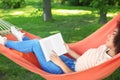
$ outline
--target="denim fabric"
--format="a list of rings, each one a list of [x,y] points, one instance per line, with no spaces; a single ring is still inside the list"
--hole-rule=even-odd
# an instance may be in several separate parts
[[[56,74],[60,74],[64,73],[59,66],[58,66],[51,61],[46,62],[45,58],[43,54],[43,51],[42,50],[38,39],[29,40],[29,38],[25,37],[24,36],[23,41],[18,41],[20,42],[16,41],[13,41],[7,40],[6,45],[6,47],[11,48],[12,48],[21,52],[26,52],[24,53],[29,52],[34,52],[34,53],[36,56],[43,70],[44,70],[50,73]],[[75,66],[74,61],[74,60],[66,56],[63,55],[59,57],[63,60],[63,61],[70,69],[74,71]]]

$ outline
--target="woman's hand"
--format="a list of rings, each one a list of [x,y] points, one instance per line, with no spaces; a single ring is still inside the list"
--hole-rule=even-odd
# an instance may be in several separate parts
[[[79,55],[75,52],[69,48],[69,47],[65,42],[65,45],[69,55],[73,57],[75,59],[77,59],[81,56]]]
[[[59,66],[63,71],[65,73],[69,73],[74,72],[60,59],[60,57],[53,51],[52,50],[50,58],[52,62]]]
[[[69,53],[70,49],[68,45],[69,44],[64,43],[67,51],[68,51]]]
[[[62,62],[63,62],[57,54],[53,51],[51,53],[50,60],[57,65],[60,66]]]

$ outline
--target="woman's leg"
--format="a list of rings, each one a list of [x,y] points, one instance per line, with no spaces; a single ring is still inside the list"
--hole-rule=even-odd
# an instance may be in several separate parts
[[[8,48],[12,48],[22,52],[34,52],[34,53],[36,56],[43,69],[48,72],[55,74],[62,74],[63,72],[60,67],[59,67],[50,61],[48,62],[46,62],[45,58],[42,51],[41,47],[39,43],[39,40],[31,40],[16,42],[8,40],[6,43],[6,45]]]
[[[12,48],[21,52],[33,52],[32,49],[32,45],[34,44],[35,40],[31,40],[21,41],[15,41],[7,40],[5,46],[9,48]]]

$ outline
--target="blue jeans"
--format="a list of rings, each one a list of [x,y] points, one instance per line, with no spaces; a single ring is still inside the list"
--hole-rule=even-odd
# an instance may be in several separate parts
[[[17,41],[13,41],[7,40],[6,45],[6,47],[11,48],[12,48],[21,52],[26,52],[24,53],[30,52],[34,52],[34,53],[36,56],[43,70],[44,70],[50,73],[56,74],[60,74],[64,73],[60,67],[55,64],[51,61],[46,62],[45,57],[44,58],[43,52],[40,45],[39,40],[37,39],[30,40],[28,37],[24,37],[23,39],[24,40],[19,42]],[[74,64],[74,60],[66,56],[62,55],[60,57],[63,61],[70,69],[74,71],[75,65]]]

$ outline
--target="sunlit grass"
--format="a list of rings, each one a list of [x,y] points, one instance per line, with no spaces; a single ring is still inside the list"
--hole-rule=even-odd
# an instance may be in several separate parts
[[[0,16],[12,15],[10,16],[30,16],[33,12],[37,11],[37,9],[32,7],[27,7],[26,9],[22,9],[12,10],[5,10],[7,11],[1,10],[1,13],[5,13],[1,15]],[[86,10],[72,10],[58,9],[52,9],[52,14],[55,15],[60,15],[64,16],[73,15],[79,15],[90,14],[93,12]],[[40,12],[38,13],[43,13],[43,11],[38,11]],[[37,14],[38,12],[34,13]]]
[[[5,18],[7,16],[26,16],[26,17],[31,15],[32,12],[36,10],[36,8],[32,6],[25,6],[27,7],[16,9],[9,9],[3,10],[5,9],[0,9],[0,17],[4,17]]]
[[[32,15],[30,15],[34,13],[35,15],[34,16],[39,13],[40,13],[41,16],[43,13],[43,11],[42,6],[40,11],[35,7],[31,5],[28,5],[28,6],[21,8],[17,9],[13,9],[9,10],[8,9],[4,10],[5,9],[0,9],[0,17],[5,17],[9,15],[14,16],[27,16],[25,17],[29,16],[33,16]],[[73,15],[79,15],[90,14],[94,14],[94,16],[99,17],[98,12],[97,13],[95,9],[95,11],[90,9],[86,9],[86,6],[85,9],[81,9],[83,8],[80,9],[79,7],[76,7],[76,10],[74,6],[73,9],[71,6],[71,9],[69,9],[66,7],[67,8],[63,7],[65,8],[62,7],[61,9],[53,8],[52,9],[52,14],[55,15],[60,15],[64,16]],[[119,13],[119,9],[116,13],[112,13],[112,12],[110,14],[110,11],[107,15],[108,17],[112,17],[118,14]],[[61,7],[57,7],[59,8]],[[110,10],[112,11],[112,9]]]
[[[115,14],[111,13],[107,14],[108,17],[113,17],[118,14],[120,13],[118,11],[117,13],[113,13]]]
[[[18,11],[11,14],[12,15],[23,15],[25,13],[22,11]]]
[[[59,9],[56,9],[52,10],[52,13],[56,15],[61,15],[65,16],[72,15],[80,15],[87,14],[91,14],[93,12],[86,10],[69,10]]]

